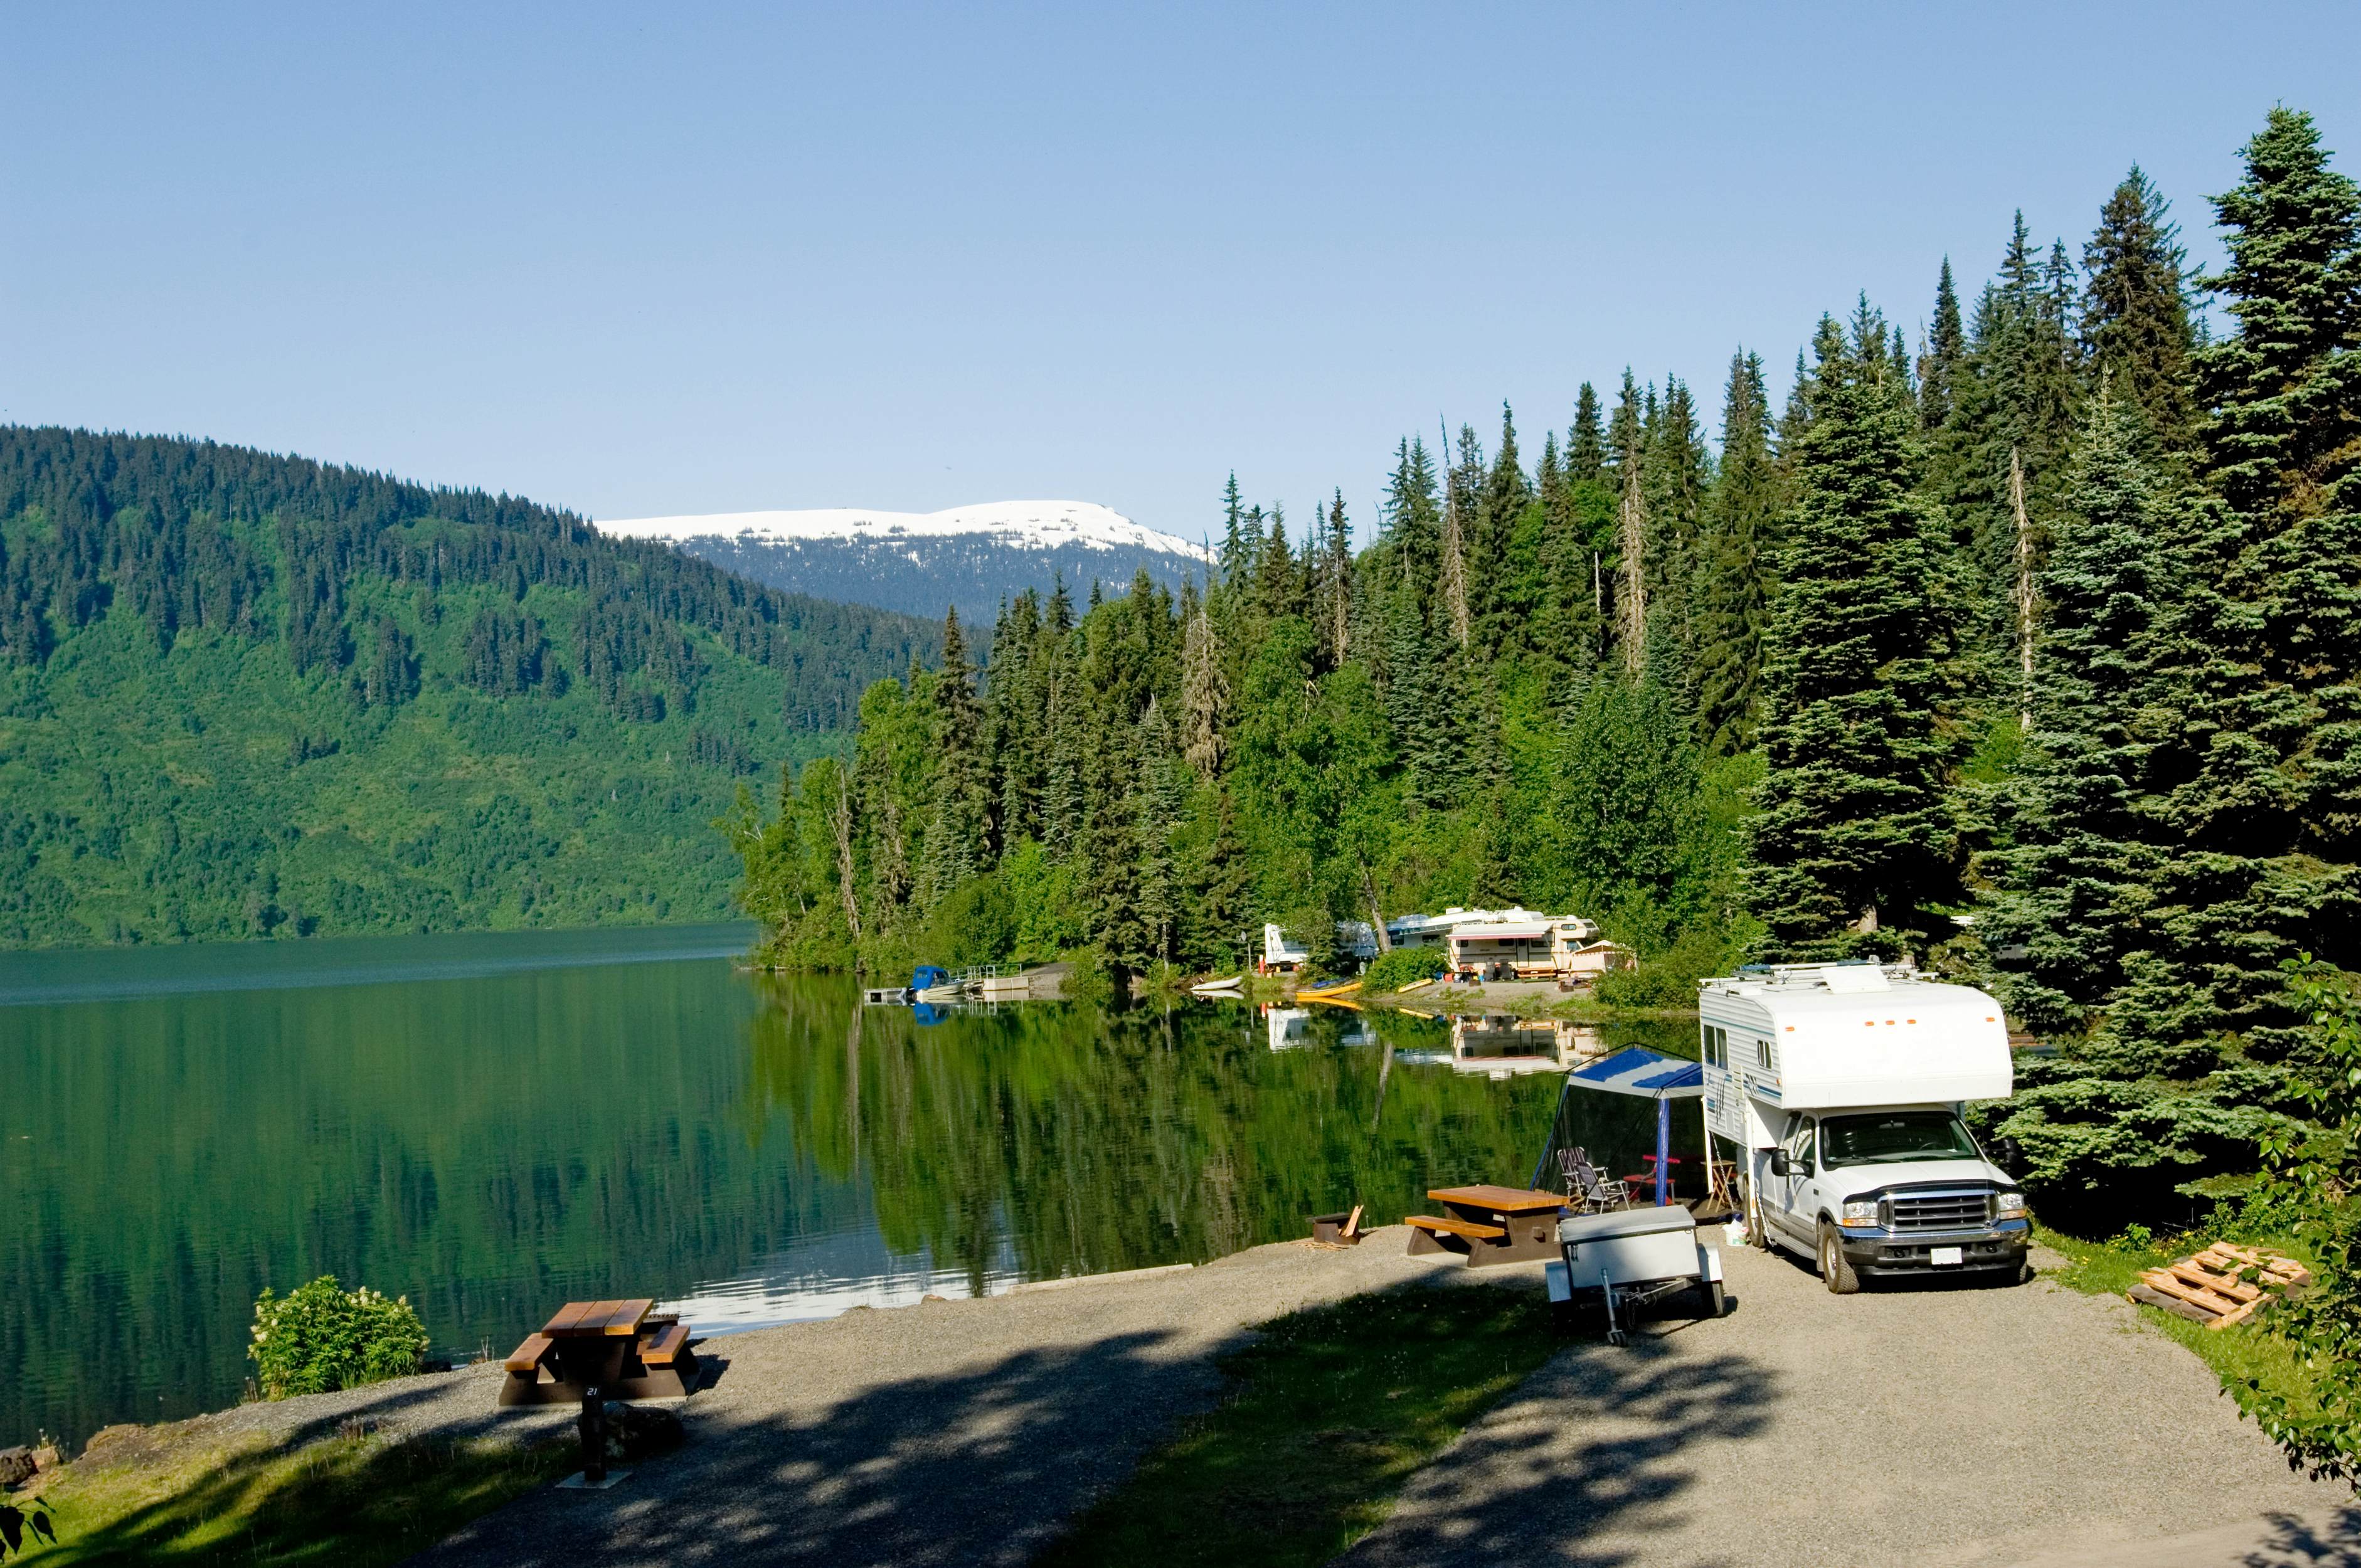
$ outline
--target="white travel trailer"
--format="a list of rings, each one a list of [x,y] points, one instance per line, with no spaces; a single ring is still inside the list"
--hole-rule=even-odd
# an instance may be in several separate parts
[[[1960,1118],[1964,1102],[2007,1097],[2013,1087],[2008,1036],[2001,1005],[1978,989],[1927,981],[1909,969],[1864,963],[1776,966],[1699,982],[1705,1114],[1709,1134],[1736,1146],[1744,1185],[1747,1225],[1758,1245],[1781,1246],[1815,1259],[1832,1292],[1850,1293],[1863,1277],[1997,1269],[2021,1278],[2030,1231],[2022,1194],[2010,1176],[1987,1159]]]

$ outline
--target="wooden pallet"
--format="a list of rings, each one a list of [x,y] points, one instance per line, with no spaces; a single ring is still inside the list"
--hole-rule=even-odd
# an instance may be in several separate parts
[[[2248,1320],[2289,1288],[2311,1284],[2311,1274],[2293,1260],[2274,1253],[2218,1243],[2159,1269],[2145,1271],[2126,1297],[2133,1301],[2154,1306],[2218,1331]]]

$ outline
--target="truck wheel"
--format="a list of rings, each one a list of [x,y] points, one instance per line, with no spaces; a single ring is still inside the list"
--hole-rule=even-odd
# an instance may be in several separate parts
[[[1821,1270],[1828,1291],[1839,1295],[1856,1293],[1860,1288],[1860,1280],[1852,1266],[1845,1257],[1836,1227],[1824,1223],[1819,1229],[1819,1248]]]
[[[1750,1179],[1745,1185],[1744,1208],[1749,1244],[1758,1249],[1767,1252],[1773,1249],[1755,1184]]]

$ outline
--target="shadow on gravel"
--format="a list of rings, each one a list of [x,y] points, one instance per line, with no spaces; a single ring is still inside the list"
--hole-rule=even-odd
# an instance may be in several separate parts
[[[2361,1509],[2339,1509],[2324,1532],[2313,1522],[2288,1514],[2270,1514],[2271,1537],[2240,1561],[2244,1568],[2361,1568]]]
[[[416,1562],[503,1565],[766,1563],[885,1564],[1022,1563],[1097,1489],[1121,1477],[1184,1409],[1195,1407],[1212,1373],[1210,1360],[1157,1356],[1163,1333],[1130,1333],[1078,1347],[1023,1353],[961,1376],[916,1378],[884,1384],[796,1423],[700,1418],[695,1398],[682,1409],[691,1443],[606,1493],[542,1489],[471,1525]]]
[[[1468,1432],[1418,1480],[1393,1519],[1339,1561],[1356,1568],[1390,1564],[1441,1568],[1444,1565],[1561,1563],[1604,1568],[1640,1561],[1629,1552],[1585,1548],[1585,1539],[1603,1530],[1638,1524],[1621,1516],[1681,1503],[1700,1484],[1692,1455],[1704,1446],[1758,1436],[1780,1397],[1777,1375],[1748,1356],[1730,1353],[1700,1362],[1677,1360],[1660,1337],[1676,1325],[1648,1325],[1625,1346],[1583,1345],[1535,1376],[1513,1401]]]

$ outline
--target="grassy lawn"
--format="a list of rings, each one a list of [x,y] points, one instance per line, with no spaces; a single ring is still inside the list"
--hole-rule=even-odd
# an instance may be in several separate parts
[[[1466,1286],[1382,1293],[1291,1314],[1262,1326],[1259,1339],[1222,1364],[1233,1386],[1219,1409],[1192,1421],[1038,1560],[1046,1568],[1081,1568],[1099,1564],[1218,1564],[1220,1568],[1307,1568],[1325,1562],[1381,1522],[1408,1477],[1543,1362],[1555,1349],[1545,1302],[1538,1291]]]
[[[24,1561],[49,1565],[149,1563],[272,1564],[332,1563],[340,1568],[394,1563],[442,1538],[464,1522],[567,1472],[574,1459],[570,1440],[527,1447],[486,1442],[394,1441],[367,1431],[333,1436],[289,1452],[258,1440],[228,1448],[177,1439],[172,1427],[143,1429],[97,1449],[60,1471],[38,1501],[50,1511],[60,1541],[28,1552]]]
[[[2308,1404],[2313,1377],[2285,1343],[2255,1322],[2217,1331],[2143,1304],[2136,1309],[2147,1324],[2186,1346],[2217,1374],[2226,1389],[2244,1405],[2249,1379]],[[2202,1249],[2213,1236],[2158,1237],[2142,1245],[2125,1238],[2095,1243],[2037,1226],[2037,1239],[2070,1260],[2059,1283],[2090,1293],[2122,1297],[2145,1269],[2156,1268]],[[2309,1255],[2285,1237],[2224,1237],[2241,1245],[2264,1246],[2310,1264]]]

